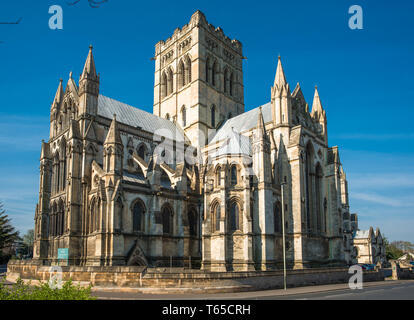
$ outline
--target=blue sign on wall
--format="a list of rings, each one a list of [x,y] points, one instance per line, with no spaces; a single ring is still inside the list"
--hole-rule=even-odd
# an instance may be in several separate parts
[[[67,260],[69,255],[68,248],[58,248],[58,259]]]

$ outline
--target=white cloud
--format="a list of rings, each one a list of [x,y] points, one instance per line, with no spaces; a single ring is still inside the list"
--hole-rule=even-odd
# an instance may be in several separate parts
[[[382,173],[378,174],[374,173],[365,174],[354,173],[348,176],[353,189],[360,188],[387,189],[395,187],[400,188],[414,188],[414,173]]]
[[[386,196],[377,194],[369,193],[352,192],[350,195],[351,198],[357,199],[378,204],[387,205],[387,206],[396,207],[414,207],[414,201],[413,197],[407,198],[408,197],[404,197]]]
[[[395,133],[391,134],[383,133],[347,133],[349,134],[344,134],[334,135],[330,137],[335,139],[352,140],[367,140],[375,141],[398,140],[414,140],[414,133]]]

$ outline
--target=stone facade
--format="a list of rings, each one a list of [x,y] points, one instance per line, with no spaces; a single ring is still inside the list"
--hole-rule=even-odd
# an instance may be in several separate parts
[[[199,266],[206,271],[246,271],[279,269],[282,265],[282,232],[285,228],[288,266],[295,268],[345,265],[351,261],[352,231],[346,176],[339,157],[339,148],[328,146],[327,117],[316,88],[311,111],[298,84],[291,92],[279,57],[275,79],[270,95],[270,102],[244,113],[243,56],[241,43],[225,36],[222,29],[213,27],[198,10],[192,16],[188,24],[175,30],[171,38],[157,43],[155,49],[154,107],[153,115],[100,94],[100,77],[97,73],[91,47],[78,86],[71,75],[64,90],[61,80],[51,108],[49,141],[41,143],[39,203],[36,208],[34,259],[46,264],[57,264],[57,248],[69,248],[69,265],[103,266],[129,265],[148,266]]]
[[[356,251],[356,262],[366,264],[382,264],[386,262],[386,254],[385,245],[379,228],[377,228],[375,232],[372,227],[368,230],[359,230],[354,233],[353,241],[353,245]]]

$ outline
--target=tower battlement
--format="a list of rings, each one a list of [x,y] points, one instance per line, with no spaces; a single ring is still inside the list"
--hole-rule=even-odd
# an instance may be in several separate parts
[[[198,9],[191,17],[190,21],[182,27],[177,27],[174,31],[173,35],[165,40],[160,40],[155,46],[155,53],[156,55],[160,52],[170,47],[177,40],[186,35],[195,27],[202,27],[209,32],[210,36],[214,36],[216,41],[217,40],[221,41],[241,55],[242,53],[242,44],[239,40],[230,38],[226,35],[221,27],[216,27],[208,22],[204,14]]]

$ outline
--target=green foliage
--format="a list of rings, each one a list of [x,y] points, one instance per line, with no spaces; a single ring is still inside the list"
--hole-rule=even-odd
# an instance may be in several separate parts
[[[4,249],[13,245],[15,241],[19,240],[19,234],[11,224],[10,222],[11,220],[6,213],[5,208],[4,210],[3,205],[0,201],[0,252]]]
[[[387,260],[395,260],[401,257],[404,253],[403,249],[402,251],[398,246],[396,246],[394,242],[390,243],[389,243],[388,239],[384,236],[383,239],[386,249],[386,256]]]
[[[0,300],[95,300],[96,298],[91,295],[91,286],[84,288],[79,285],[74,286],[71,279],[63,284],[61,289],[51,287],[48,282],[42,282],[36,286],[30,283],[26,284],[20,278],[9,288],[0,281]]]

